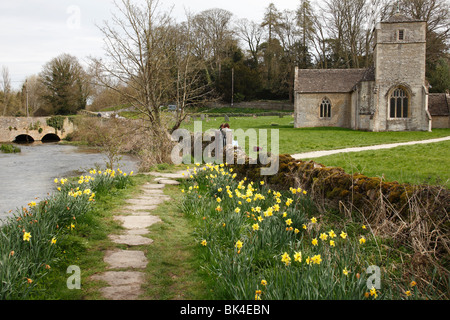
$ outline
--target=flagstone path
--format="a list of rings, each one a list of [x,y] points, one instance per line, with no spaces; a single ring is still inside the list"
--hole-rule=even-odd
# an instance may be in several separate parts
[[[104,257],[104,262],[108,265],[105,272],[91,276],[91,279],[107,282],[107,286],[99,289],[104,299],[111,300],[136,300],[144,293],[141,286],[145,281],[145,275],[143,271],[146,267],[148,262],[145,251],[134,248],[140,246],[150,246],[155,241],[148,236],[150,236],[148,228],[154,224],[163,222],[158,217],[151,215],[151,211],[155,209],[162,203],[172,199],[164,194],[164,187],[167,185],[176,185],[181,183],[173,179],[179,179],[187,177],[187,171],[182,171],[172,174],[152,172],[146,174],[155,176],[154,183],[150,183],[144,184],[141,188],[141,193],[138,197],[127,200],[127,205],[122,208],[122,214],[114,217],[116,221],[120,222],[125,230],[123,234],[108,236],[113,242],[120,245],[127,245],[126,249],[115,249],[106,251]]]

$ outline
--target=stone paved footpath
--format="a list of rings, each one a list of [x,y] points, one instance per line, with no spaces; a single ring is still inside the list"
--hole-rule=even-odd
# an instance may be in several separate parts
[[[151,215],[151,211],[155,209],[162,203],[172,199],[164,194],[164,189],[166,185],[176,185],[180,183],[173,179],[179,179],[187,177],[186,170],[171,174],[151,172],[146,175],[158,176],[154,179],[155,183],[148,183],[142,186],[141,193],[138,197],[127,200],[127,205],[121,209],[123,214],[114,217],[115,220],[120,222],[125,230],[123,234],[109,236],[114,243],[128,246],[125,250],[119,249],[109,250],[105,252],[104,259],[108,266],[106,271],[102,273],[93,275],[91,279],[107,282],[107,286],[103,287],[100,291],[103,297],[108,300],[138,300],[143,293],[141,286],[145,280],[145,275],[144,271],[148,262],[144,251],[135,249],[136,246],[150,246],[155,241],[149,238],[150,234],[148,228],[154,224],[163,222],[158,217]]]

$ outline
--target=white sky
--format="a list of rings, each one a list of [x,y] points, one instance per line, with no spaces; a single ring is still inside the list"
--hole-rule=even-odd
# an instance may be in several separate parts
[[[0,0],[0,69],[3,65],[8,68],[14,89],[19,89],[26,77],[40,72],[44,64],[62,53],[67,53],[75,56],[83,63],[88,56],[102,56],[102,37],[96,25],[103,25],[103,21],[108,20],[114,6],[112,0]],[[174,5],[173,16],[180,21],[184,20],[186,8],[192,13],[196,13],[213,8],[220,8],[232,12],[236,18],[245,18],[260,22],[266,9],[271,2],[281,11],[286,9],[293,10],[297,8],[300,0],[160,0],[163,7]]]

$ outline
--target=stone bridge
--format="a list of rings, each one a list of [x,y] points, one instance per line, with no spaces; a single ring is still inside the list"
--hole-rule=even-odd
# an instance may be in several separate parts
[[[61,130],[58,130],[48,125],[47,121],[51,117],[0,117],[0,142],[25,142],[44,141],[42,142],[58,141],[63,139],[70,133],[74,132],[74,124],[66,117],[64,118],[64,122]]]

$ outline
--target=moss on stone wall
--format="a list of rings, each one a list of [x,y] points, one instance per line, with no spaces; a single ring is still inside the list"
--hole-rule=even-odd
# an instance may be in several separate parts
[[[316,202],[326,203],[327,207],[338,209],[343,205],[347,208],[357,210],[368,216],[375,210],[379,209],[380,203],[383,202],[389,207],[388,211],[405,216],[410,208],[410,200],[413,196],[427,211],[440,216],[444,215],[450,210],[450,191],[443,187],[427,185],[412,185],[385,181],[378,177],[368,177],[358,173],[348,174],[342,168],[328,167],[312,161],[306,161],[296,160],[289,155],[279,155],[279,171],[273,176],[260,176],[261,164],[249,164],[248,157],[245,164],[232,166],[240,178],[246,177],[254,181],[264,180],[275,189],[288,189],[292,187],[300,187],[308,192]]]

